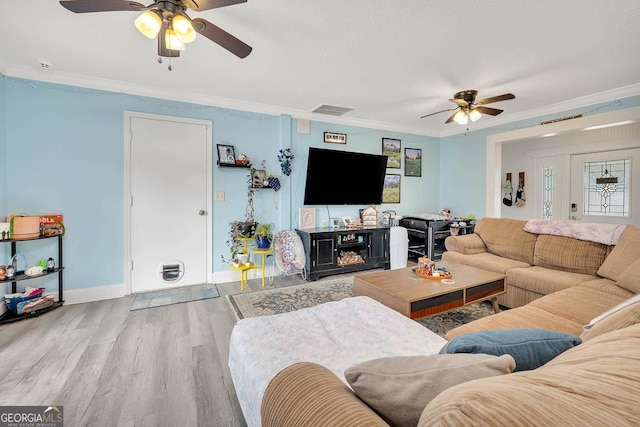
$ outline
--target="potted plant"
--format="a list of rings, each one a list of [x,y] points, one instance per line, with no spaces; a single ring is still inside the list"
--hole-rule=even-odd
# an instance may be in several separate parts
[[[270,247],[273,240],[273,229],[274,225],[271,223],[260,223],[256,231],[255,237],[256,245],[257,249],[267,249]]]

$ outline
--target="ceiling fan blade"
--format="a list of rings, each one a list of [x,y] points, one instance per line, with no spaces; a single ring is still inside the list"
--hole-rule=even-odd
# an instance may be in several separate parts
[[[447,109],[439,111],[422,116],[419,118],[424,118],[437,114],[448,111],[452,111],[458,109],[456,108],[450,108],[452,109]]]
[[[180,56],[180,51],[176,50],[168,49],[166,45],[166,33],[168,26],[168,21],[164,21],[157,37],[158,41],[158,56],[163,57],[175,58]]]
[[[504,110],[483,106],[476,106],[476,110],[483,114],[485,114],[495,116],[503,112]]]
[[[467,101],[463,99],[449,99],[450,101],[455,103],[459,106],[462,107],[466,107],[469,105]]]
[[[196,31],[226,49],[230,52],[241,58],[244,58],[250,54],[252,50],[252,47],[246,44],[232,35],[228,33],[219,27],[201,18],[192,19],[195,24],[194,27]]]
[[[247,2],[247,0],[182,0],[183,4],[188,8],[197,11],[201,11],[213,9]]]
[[[134,1],[122,0],[64,0],[59,3],[67,9],[76,13],[100,12],[107,11],[139,11],[148,9],[145,5]]]
[[[475,105],[482,105],[513,99],[515,99],[515,95],[511,94],[512,93],[508,93],[506,94],[505,94],[480,100],[475,103]]]
[[[457,113],[457,112],[455,113],[448,118],[445,122],[445,124],[446,124],[450,123],[454,121],[454,118]]]

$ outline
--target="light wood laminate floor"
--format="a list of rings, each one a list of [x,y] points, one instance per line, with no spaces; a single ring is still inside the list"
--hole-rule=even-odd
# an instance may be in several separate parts
[[[0,326],[0,405],[63,405],[66,426],[246,426],[227,367],[230,333],[236,322],[224,295],[239,293],[240,282],[217,284],[221,296],[217,298],[130,312],[133,296],[96,302],[64,306],[38,317]],[[265,288],[288,286],[304,282],[299,276],[275,277],[274,283]],[[244,292],[262,289],[260,279],[251,279]]]

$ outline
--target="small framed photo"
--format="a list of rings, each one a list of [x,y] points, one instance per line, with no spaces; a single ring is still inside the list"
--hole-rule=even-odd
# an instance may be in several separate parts
[[[404,175],[414,177],[421,177],[421,165],[422,167],[421,149],[405,148],[405,156]]]
[[[227,145],[217,144],[218,158],[219,164],[236,164],[236,159],[235,150],[233,146]]]
[[[330,221],[330,228],[332,229],[336,229],[340,228],[340,218],[331,218]]]
[[[346,228],[352,224],[352,219],[349,217],[342,217],[342,220]]]
[[[386,174],[384,179],[383,192],[382,203],[400,203],[400,186],[401,178],[400,174]]]
[[[387,168],[394,168],[398,169],[401,168],[401,140],[397,139],[387,138],[382,138],[382,154],[388,156],[387,163]]]
[[[257,188],[261,188],[265,186],[265,182],[267,179],[266,171],[264,170],[253,170],[252,173],[252,187]]]
[[[328,132],[324,132],[324,142],[327,143],[346,144],[347,142],[347,134],[343,133]]]

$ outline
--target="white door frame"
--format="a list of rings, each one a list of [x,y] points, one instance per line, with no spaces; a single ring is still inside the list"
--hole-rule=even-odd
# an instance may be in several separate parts
[[[208,120],[195,119],[129,111],[124,111],[124,196],[125,218],[124,224],[125,244],[125,295],[132,294],[131,275],[131,201],[132,197],[131,192],[131,119],[136,118],[169,121],[186,124],[194,124],[206,126],[207,132],[206,155],[208,159],[206,174],[206,192],[207,196],[206,207],[207,214],[206,227],[207,252],[206,257],[206,277],[207,283],[212,283],[212,274],[213,230],[212,226],[213,217],[212,178],[213,171],[212,158],[213,147],[212,132],[212,122]]]
[[[586,130],[595,126],[612,126],[626,124],[640,121],[640,106],[569,120],[526,128],[499,134],[488,135],[486,145],[486,200],[485,217],[501,217],[501,178],[502,144],[509,142],[524,141],[534,138],[539,138],[544,136]]]

